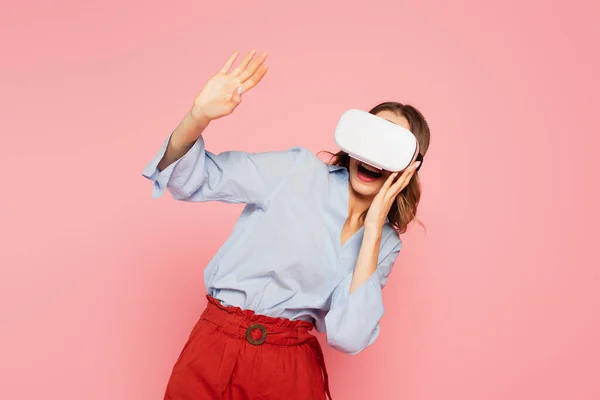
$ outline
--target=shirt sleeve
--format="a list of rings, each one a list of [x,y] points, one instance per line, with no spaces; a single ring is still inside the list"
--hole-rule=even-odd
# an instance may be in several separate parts
[[[161,149],[145,168],[142,175],[153,182],[153,189],[152,196],[156,198],[161,197],[167,189],[176,200],[198,202],[214,200],[230,203],[252,203],[262,205],[276,190],[295,165],[304,149],[296,147],[286,151],[277,151],[257,153],[248,153],[240,151],[229,151],[218,154],[212,153],[205,149],[204,137],[200,136],[186,154],[161,171],[157,167],[166,151],[170,136],[164,143]]]
[[[379,322],[384,313],[382,290],[386,283],[401,248],[401,241],[397,243],[379,263],[375,272],[358,288],[350,294],[350,286],[354,273],[350,273],[334,291],[330,310],[325,317],[325,323],[327,335],[327,341],[330,346],[345,353],[353,355],[357,354],[372,344],[379,335]]]

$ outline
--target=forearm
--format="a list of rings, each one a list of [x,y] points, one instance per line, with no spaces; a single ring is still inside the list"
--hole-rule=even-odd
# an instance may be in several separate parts
[[[350,293],[352,293],[368,280],[377,268],[379,253],[382,235],[382,230],[375,228],[365,227],[365,231],[361,247],[359,252],[350,286]]]
[[[199,117],[193,117],[191,109],[178,125],[171,136],[165,153],[158,165],[157,168],[161,171],[186,154],[209,124],[209,120],[207,118]]]

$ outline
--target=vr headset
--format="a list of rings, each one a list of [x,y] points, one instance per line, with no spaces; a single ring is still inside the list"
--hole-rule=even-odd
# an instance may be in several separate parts
[[[422,164],[423,157],[419,152],[419,146],[415,136],[407,129],[388,120],[358,109],[350,109],[343,114],[337,124],[335,131],[335,141],[338,147],[353,158],[379,169],[394,172],[402,171],[415,161],[422,161],[417,170]]]

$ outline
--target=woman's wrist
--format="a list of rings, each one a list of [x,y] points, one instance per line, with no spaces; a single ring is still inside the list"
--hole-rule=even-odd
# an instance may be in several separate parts
[[[190,149],[194,143],[201,135],[208,125],[210,121],[206,118],[198,114],[194,115],[193,110],[189,110],[186,114],[178,127],[173,134],[171,142],[174,147],[178,149]]]
[[[376,271],[382,234],[380,229],[375,229],[365,225],[363,239],[356,263],[350,287],[350,293],[352,293],[364,283],[368,280],[371,275]]]
[[[185,130],[188,135],[188,139],[194,141],[198,139],[209,124],[212,121],[202,113],[193,108],[190,109],[185,118],[188,128]]]
[[[373,226],[365,226],[364,234],[363,236],[362,247],[371,251],[378,250],[380,246],[382,238],[382,228],[378,228]]]
[[[383,226],[373,225],[365,225],[364,228],[364,236],[363,240],[380,241],[382,236]]]
[[[206,116],[206,115],[200,107],[194,105],[189,111],[188,114],[195,124],[201,126],[207,126],[210,122],[210,118]]]

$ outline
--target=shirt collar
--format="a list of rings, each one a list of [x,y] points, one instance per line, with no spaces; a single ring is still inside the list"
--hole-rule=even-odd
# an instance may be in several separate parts
[[[335,172],[337,171],[346,169],[345,167],[341,166],[332,165],[328,164],[329,171],[331,172]]]

